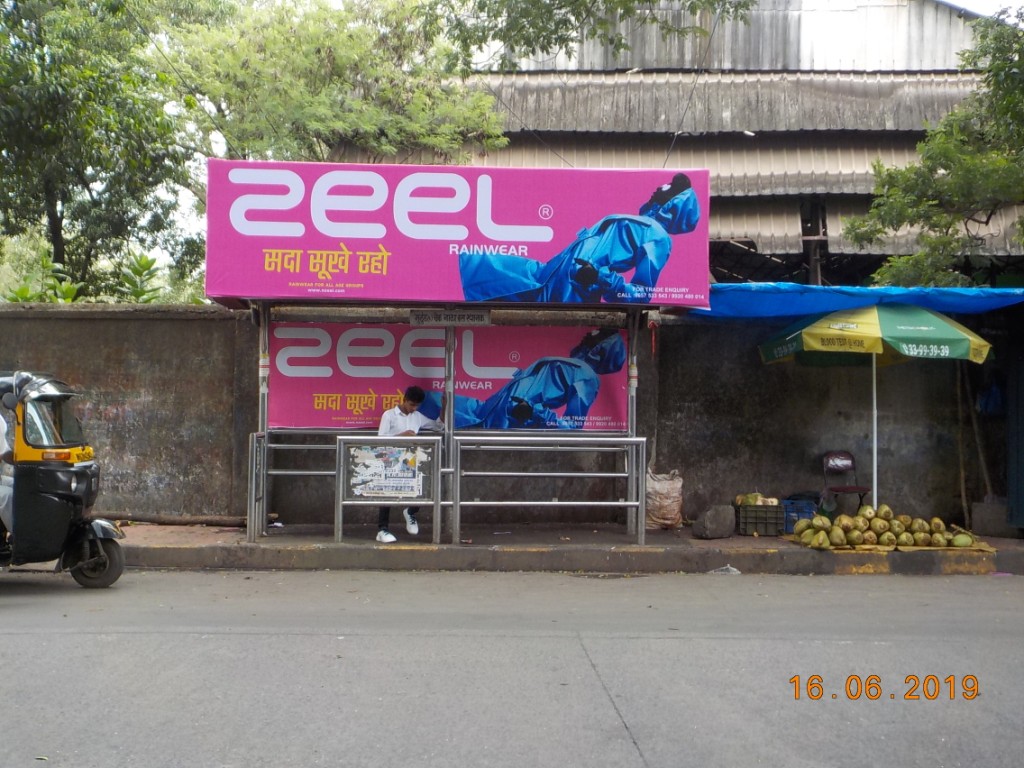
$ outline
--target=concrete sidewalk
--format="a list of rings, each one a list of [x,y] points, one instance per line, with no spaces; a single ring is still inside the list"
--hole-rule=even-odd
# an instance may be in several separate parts
[[[688,526],[675,531],[647,530],[645,546],[638,546],[622,525],[585,523],[564,524],[462,525],[462,544],[432,544],[430,524],[422,525],[420,535],[413,538],[397,527],[398,543],[387,545],[375,543],[375,526],[345,526],[343,543],[336,543],[328,526],[285,526],[272,529],[256,543],[248,543],[243,528],[196,525],[159,525],[124,523],[126,564],[130,567],[204,569],[467,571],[553,571],[615,574],[620,573],[706,572],[729,565],[743,573],[786,574],[876,574],[937,575],[1002,573],[1024,575],[1024,539],[985,539],[994,552],[952,549],[876,552],[816,551],[779,537],[734,536],[715,540],[694,539]]]

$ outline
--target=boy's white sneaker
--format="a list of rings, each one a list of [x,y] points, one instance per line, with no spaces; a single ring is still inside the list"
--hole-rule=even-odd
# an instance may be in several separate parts
[[[406,524],[407,532],[411,535],[418,535],[419,531],[418,522],[414,514],[412,514],[408,508],[403,509],[403,514]]]
[[[393,543],[397,541],[397,538],[387,530],[380,530],[376,537],[376,541],[382,543]]]

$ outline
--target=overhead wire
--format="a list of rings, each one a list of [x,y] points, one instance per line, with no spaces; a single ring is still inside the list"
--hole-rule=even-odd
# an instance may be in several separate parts
[[[502,106],[509,115],[515,118],[524,129],[526,133],[536,139],[538,143],[558,158],[566,165],[571,168],[575,167],[573,163],[549,144],[537,130],[529,126],[524,118],[514,110],[512,106],[499,95],[488,82],[487,89],[498,103]],[[539,64],[542,60],[528,56],[526,60]],[[547,56],[545,61],[557,61],[557,56]],[[490,75],[499,74],[504,76],[503,72],[491,73]],[[485,73],[485,78],[489,74]]]
[[[528,126],[524,118],[515,111],[512,106],[505,101],[488,82],[487,89],[495,99],[506,111],[509,114],[518,120],[521,126],[525,128],[527,133],[535,138],[544,148],[557,157],[570,168],[575,168],[574,164],[565,157],[546,141],[535,129]]]
[[[707,42],[695,73],[687,100],[674,132],[662,166],[666,167],[670,158],[685,119],[692,103],[696,88],[700,80],[700,76],[706,72],[705,65],[723,10],[719,9],[716,13],[708,37]]]

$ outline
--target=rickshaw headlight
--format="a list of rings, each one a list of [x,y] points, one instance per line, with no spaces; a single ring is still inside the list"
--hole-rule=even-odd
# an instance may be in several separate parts
[[[79,479],[76,472],[67,470],[60,470],[50,473],[45,473],[40,476],[40,489],[45,492],[61,494],[74,494],[79,486]]]

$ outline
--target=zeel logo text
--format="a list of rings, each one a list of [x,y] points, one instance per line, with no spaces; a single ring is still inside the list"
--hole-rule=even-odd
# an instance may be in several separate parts
[[[415,379],[445,379],[445,330],[432,328],[395,331],[385,328],[353,327],[336,330],[336,335],[320,325],[275,327],[272,331],[273,338],[284,343],[276,352],[274,362],[278,373],[289,378],[331,378],[336,371],[350,378],[392,378],[399,374],[392,363],[397,362],[401,375]],[[474,334],[472,330],[463,330],[460,335],[458,347],[463,371],[470,377],[478,379],[509,379],[515,374],[517,368],[478,365],[474,359]]]
[[[366,169],[337,170],[316,168],[318,176],[307,180],[290,168],[232,167],[227,174],[230,204],[228,217],[231,228],[241,236],[295,238],[307,235],[307,221],[318,233],[331,238],[362,238],[374,240],[386,238],[392,228],[413,240],[457,242],[479,237],[498,242],[550,242],[555,234],[549,226],[495,222],[495,192],[493,180],[489,174],[479,174],[475,184],[455,172],[418,170],[390,183],[382,174]]]

